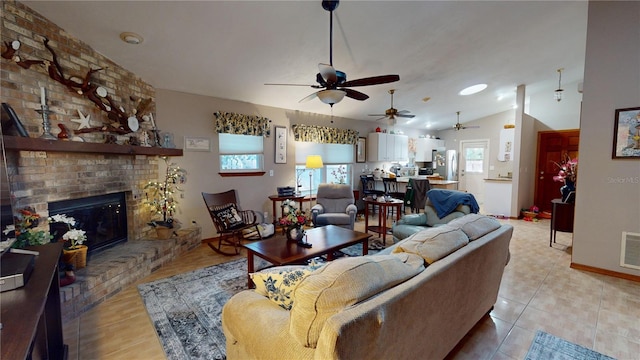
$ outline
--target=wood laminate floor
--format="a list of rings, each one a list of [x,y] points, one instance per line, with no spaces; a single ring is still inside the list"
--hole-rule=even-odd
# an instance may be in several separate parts
[[[549,219],[531,223],[520,220],[499,220],[514,225],[514,235],[511,242],[511,259],[505,270],[498,300],[493,311],[479,322],[450,354],[448,359],[523,359],[536,332],[539,329],[621,360],[640,358],[640,283],[571,269],[571,234],[559,233],[553,248],[549,248]],[[69,359],[166,359],[165,355],[134,284],[74,320],[64,324],[64,340],[69,346]],[[187,253],[137,283],[142,283],[247,256],[244,252],[240,256],[228,257],[219,255],[203,245]],[[363,231],[364,220],[356,223],[356,230]],[[393,241],[387,236],[387,246]]]

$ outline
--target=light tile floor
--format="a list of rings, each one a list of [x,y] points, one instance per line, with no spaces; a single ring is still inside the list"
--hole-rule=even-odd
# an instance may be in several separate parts
[[[493,311],[476,325],[449,355],[448,359],[523,359],[537,330],[542,330],[621,360],[640,359],[640,283],[582,271],[571,269],[571,234],[557,233],[557,242],[551,249],[548,245],[549,221],[529,222],[518,220],[500,220],[514,226],[514,234],[510,245],[511,259],[505,270],[498,300]],[[64,326],[64,338],[70,349],[69,359],[165,359],[164,354],[134,284],[118,294]],[[216,254],[206,246],[201,246],[138,282],[142,283],[234,259]],[[363,231],[364,221],[356,223],[356,230]],[[388,245],[392,241],[387,237]]]

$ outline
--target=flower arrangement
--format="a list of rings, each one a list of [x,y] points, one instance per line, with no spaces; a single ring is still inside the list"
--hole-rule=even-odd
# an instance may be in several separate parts
[[[282,202],[282,212],[283,216],[279,220],[279,224],[286,226],[293,226],[295,225],[300,226],[305,224],[308,220],[306,216],[304,211],[299,210],[295,201],[288,199]]]
[[[36,229],[38,228],[40,217],[32,207],[27,207],[18,211],[18,215],[14,217],[14,224],[6,227],[3,233],[7,234],[12,231],[15,231],[16,240],[12,246],[15,248],[23,248],[27,246],[38,245],[42,245],[50,242],[52,238],[48,231]]]
[[[561,163],[553,162],[559,168],[558,175],[554,176],[552,180],[559,182],[567,183],[567,181],[574,183],[576,182],[577,178],[578,158],[571,159],[568,154],[565,154],[565,160]]]
[[[347,173],[346,166],[342,165],[340,165],[335,169],[331,171],[331,175],[332,175],[334,179],[336,179],[339,184],[344,184],[346,181],[346,177]]]
[[[84,230],[75,229],[76,221],[73,217],[66,216],[65,214],[58,214],[50,217],[48,222],[55,223],[66,224],[67,231],[63,234],[62,239],[69,242],[71,244],[66,248],[71,249],[76,249],[80,248],[83,243],[87,240],[86,233]]]
[[[153,220],[147,224],[154,227],[159,226],[173,228],[174,224],[173,216],[177,209],[178,200],[173,196],[177,192],[181,192],[179,185],[186,181],[186,170],[182,169],[169,161],[167,157],[162,157],[167,166],[164,181],[160,182],[151,181],[144,186],[146,197],[146,204],[151,206],[152,212],[155,214],[162,215],[162,220]]]

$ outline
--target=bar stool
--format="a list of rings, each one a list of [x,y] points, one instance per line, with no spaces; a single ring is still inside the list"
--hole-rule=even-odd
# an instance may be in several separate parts
[[[383,182],[385,195],[388,195],[395,199],[403,200],[402,211],[404,214],[405,208],[404,201],[405,197],[405,193],[400,191],[398,185],[396,178],[383,178]],[[391,208],[392,214],[392,218],[394,214],[394,207]]]
[[[375,180],[372,174],[367,175],[360,175],[360,179],[362,184],[362,192],[365,197],[370,197],[374,195],[379,196],[384,196],[384,191],[375,189]],[[375,213],[375,208],[376,206],[372,204],[372,213]]]

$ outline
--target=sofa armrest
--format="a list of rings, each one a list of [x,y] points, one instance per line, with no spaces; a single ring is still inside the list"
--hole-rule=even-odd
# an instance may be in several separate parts
[[[397,221],[397,224],[427,226],[427,218],[425,214],[423,213],[420,213],[416,214],[408,214],[402,215],[401,219]]]

